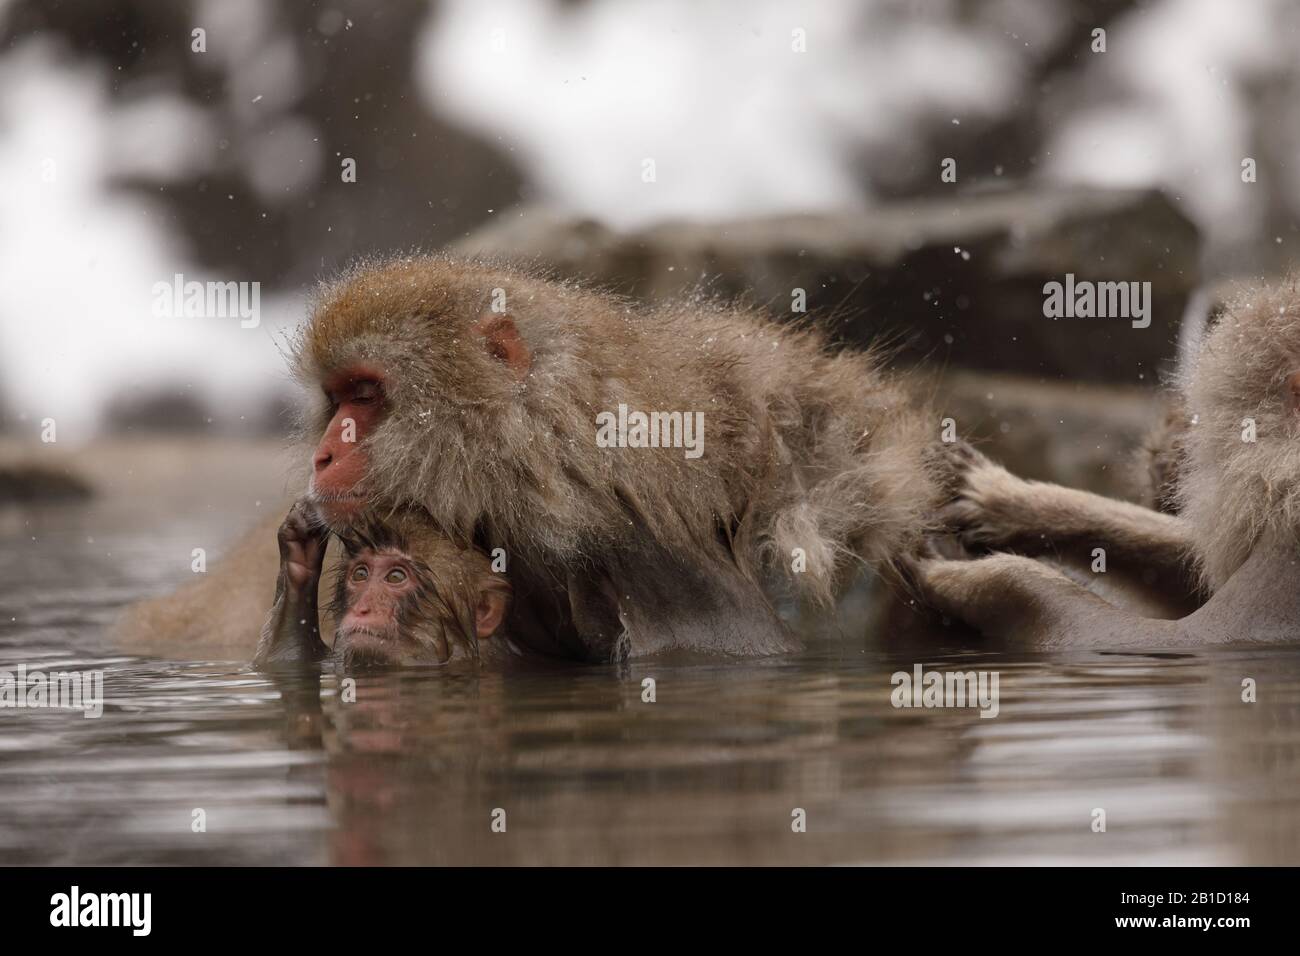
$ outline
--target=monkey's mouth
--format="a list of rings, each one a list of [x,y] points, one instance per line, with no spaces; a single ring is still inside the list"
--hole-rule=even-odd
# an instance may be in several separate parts
[[[384,643],[363,638],[362,640],[349,642],[340,650],[336,656],[346,670],[375,667],[398,666],[402,663],[401,657],[393,653],[393,649]]]
[[[364,625],[350,625],[340,629],[338,636],[339,640],[354,640],[360,637],[383,641],[394,642],[400,638],[393,631],[377,629]]]
[[[333,649],[333,656],[348,669],[403,664],[405,656],[401,652],[401,643],[395,636],[365,627],[358,627],[338,632]]]
[[[384,666],[439,665],[446,664],[446,659],[438,655],[435,648],[419,641],[404,637],[400,632],[381,630],[362,625],[354,625],[337,631],[332,656],[346,668]]]

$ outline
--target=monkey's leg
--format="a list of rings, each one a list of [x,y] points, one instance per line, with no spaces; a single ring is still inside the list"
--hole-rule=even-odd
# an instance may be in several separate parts
[[[327,544],[328,531],[313,515],[308,505],[299,500],[293,507],[277,532],[280,555],[280,566],[274,602],[263,628],[253,664],[262,668],[280,668],[314,664],[328,655],[329,650],[320,637],[317,607],[319,582]]]
[[[1165,643],[1176,634],[1176,622],[1139,618],[1107,603],[1057,571],[1027,557],[997,554],[969,561],[927,558],[912,563],[911,573],[929,603],[941,612],[963,620],[988,635],[1023,640],[1040,645]]]
[[[954,449],[950,455],[958,469],[957,496],[940,515],[958,533],[966,546],[1013,550],[1033,555],[1049,553],[1072,557],[1085,565],[1091,561],[1093,548],[1105,548],[1107,560],[1140,572],[1154,571],[1171,584],[1192,594],[1196,589],[1189,530],[1181,519],[1129,503],[1062,486],[1020,479],[967,446]]]

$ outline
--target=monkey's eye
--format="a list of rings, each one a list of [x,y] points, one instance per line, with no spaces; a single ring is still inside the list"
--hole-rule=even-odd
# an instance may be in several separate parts
[[[353,403],[364,404],[370,404],[379,400],[381,395],[381,388],[378,382],[366,380],[356,382],[351,395]]]
[[[389,584],[394,585],[398,585],[406,581],[407,575],[405,571],[399,568],[394,568],[389,571],[385,577],[385,581]]]
[[[359,565],[351,572],[350,579],[355,582],[362,582],[368,579],[369,574],[368,569],[365,565]]]

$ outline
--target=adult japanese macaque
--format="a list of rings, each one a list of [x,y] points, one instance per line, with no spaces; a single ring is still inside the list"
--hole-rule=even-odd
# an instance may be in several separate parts
[[[1042,643],[1179,644],[1294,640],[1300,631],[1300,291],[1293,280],[1278,287],[1244,290],[1225,310],[1182,375],[1179,398],[1188,423],[1176,433],[1177,455],[1173,494],[1174,516],[1054,486],[1022,481],[977,455],[969,454],[962,493],[947,514],[968,544],[1037,552],[1100,547],[1123,561],[1141,562],[1198,584],[1209,599],[1195,611],[1177,620],[1147,620],[1116,607],[1026,555],[998,554],[967,561],[928,556],[912,566],[913,577],[932,605],[985,631]]]
[[[479,551],[459,548],[412,516],[389,518],[381,523],[364,516],[338,535],[344,550],[338,565],[330,616],[336,622],[332,648],[320,638],[318,596],[329,533],[310,505],[302,501],[296,503],[276,533],[281,558],[274,603],[264,625],[253,663],[264,669],[297,668],[328,661],[348,670],[367,665],[442,665],[458,659],[475,661],[512,654],[515,648],[499,631],[510,601],[510,585],[504,576],[492,572],[488,558]]]
[[[310,494],[332,525],[346,525],[358,510],[421,509],[458,544],[505,549],[516,600],[508,631],[536,649],[559,656],[607,660],[677,649],[763,654],[797,647],[773,605],[789,596],[825,604],[863,563],[878,569],[915,542],[936,504],[935,468],[925,454],[931,428],[878,358],[862,352],[836,352],[812,329],[778,325],[756,313],[695,301],[653,309],[498,266],[434,256],[360,265],[323,289],[295,348],[298,375],[321,392]]]

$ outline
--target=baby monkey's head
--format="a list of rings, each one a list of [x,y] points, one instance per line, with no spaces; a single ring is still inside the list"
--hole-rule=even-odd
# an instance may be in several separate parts
[[[494,573],[488,557],[476,549],[460,547],[415,515],[394,518],[364,518],[338,535],[344,551],[334,591],[333,610],[336,626],[333,656],[347,667],[377,664],[444,664],[456,659],[478,659],[480,642],[497,634],[507,613],[512,590],[504,574]]]

